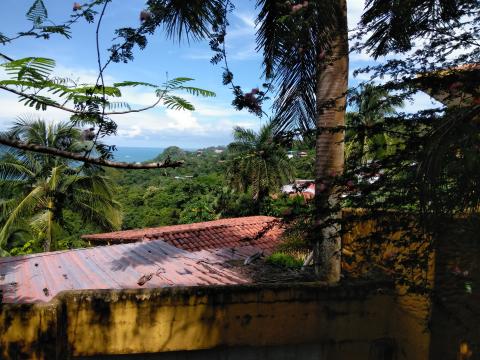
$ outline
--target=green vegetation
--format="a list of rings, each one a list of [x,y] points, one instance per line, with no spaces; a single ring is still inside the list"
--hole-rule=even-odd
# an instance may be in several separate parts
[[[349,162],[359,166],[366,165],[370,161],[375,161],[384,158],[388,153],[392,153],[392,148],[395,140],[392,136],[385,132],[378,131],[377,128],[382,127],[386,116],[391,116],[395,115],[398,109],[403,107],[404,103],[402,99],[391,95],[386,89],[369,84],[360,86],[351,93],[350,102],[353,108],[351,112],[347,113],[346,122],[347,127],[346,138],[346,154]]]
[[[3,249],[12,255],[87,246],[80,238],[81,234],[121,229],[152,227],[214,220],[221,218],[247,216],[261,214],[279,216],[299,213],[304,205],[303,197],[291,198],[280,193],[281,186],[288,183],[289,179],[282,175],[312,177],[313,154],[303,157],[286,158],[287,151],[271,137],[271,130],[264,127],[258,136],[251,131],[239,128],[235,129],[236,142],[227,147],[213,147],[192,151],[186,151],[174,146],[166,149],[153,161],[180,160],[185,162],[183,166],[176,169],[132,170],[103,169],[96,166],[82,166],[66,159],[6,147],[0,162],[0,169],[2,197],[0,222]],[[47,144],[58,149],[82,153],[91,146],[91,142],[83,140],[81,131],[64,123],[54,125],[39,121],[24,120],[17,123],[9,132],[9,136],[34,144]],[[246,180],[241,188],[232,186],[233,173],[231,169],[239,164],[243,167],[243,176],[253,178],[269,176],[259,182]],[[265,174],[255,166],[260,159],[269,171]],[[302,142],[295,141],[293,147],[302,150]],[[254,195],[260,193],[265,194],[259,198]],[[246,171],[254,171],[252,176]]]
[[[234,141],[229,146],[229,151],[231,155],[231,159],[228,163],[227,171],[229,184],[234,189],[240,191],[244,191],[249,188],[251,189],[253,198],[256,204],[260,204],[271,194],[278,191],[281,185],[292,181],[292,166],[290,161],[288,160],[286,150],[274,135],[272,124],[269,123],[261,127],[258,135],[251,130],[238,127],[234,128]]]
[[[301,268],[303,264],[303,260],[299,259],[292,255],[285,253],[281,252],[277,252],[267,257],[266,262],[272,265],[274,265],[289,268]]]
[[[0,184],[2,191],[0,219],[1,219],[0,244],[4,249],[14,254],[42,250],[47,251],[61,248],[59,240],[69,236],[67,219],[76,219],[86,223],[96,225],[98,229],[107,230],[119,229],[121,222],[120,204],[112,198],[116,187],[100,167],[80,167],[67,159],[9,148],[2,157],[0,164]],[[85,151],[86,144],[81,139],[80,131],[66,123],[48,124],[41,120],[27,120],[18,121],[9,131],[8,136],[31,144],[46,145],[62,150],[80,153]]]
[[[247,216],[261,214],[279,216],[293,207],[302,205],[304,200],[288,198],[279,194],[281,185],[287,184],[289,180],[277,177],[269,183],[268,194],[275,195],[275,199],[265,196],[257,200],[254,195],[257,190],[256,183],[246,181],[241,188],[232,186],[233,174],[230,170],[240,161],[241,157],[236,146],[213,147],[192,151],[184,151],[177,147],[169,147],[156,157],[155,161],[169,159],[186,161],[183,167],[175,169],[121,171],[109,169],[108,173],[118,184],[117,200],[122,204],[124,215],[123,229],[179,224],[213,220],[221,218]],[[287,159],[285,149],[278,148],[275,154],[290,171],[291,176],[298,174],[302,177],[312,177],[311,169],[313,161],[313,154],[303,158],[297,157]]]

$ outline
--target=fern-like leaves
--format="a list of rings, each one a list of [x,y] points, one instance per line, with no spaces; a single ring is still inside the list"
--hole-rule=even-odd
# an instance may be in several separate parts
[[[43,0],[35,0],[34,2],[26,14],[27,19],[32,22],[35,28],[39,28],[44,22],[48,17],[48,13],[45,5]]]
[[[166,95],[163,102],[166,107],[171,109],[178,110],[187,110],[191,111],[195,110],[195,108],[191,103],[184,99],[178,96],[170,95]]]
[[[8,63],[0,65],[5,68],[6,73],[13,78],[18,80],[33,81],[42,81],[46,79],[50,75],[53,70],[55,66],[55,62],[53,59],[38,57],[28,57],[8,62]]]

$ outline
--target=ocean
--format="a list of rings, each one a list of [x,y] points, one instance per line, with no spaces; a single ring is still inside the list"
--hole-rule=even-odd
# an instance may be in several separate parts
[[[113,153],[115,161],[124,162],[142,162],[151,160],[163,152],[165,148],[158,148],[136,147],[117,147],[117,151]],[[0,157],[5,150],[0,147]],[[193,149],[184,149],[188,151],[193,151]]]
[[[113,154],[116,161],[127,162],[142,162],[154,159],[155,157],[163,152],[164,148],[155,148],[133,147],[118,147],[117,150]]]

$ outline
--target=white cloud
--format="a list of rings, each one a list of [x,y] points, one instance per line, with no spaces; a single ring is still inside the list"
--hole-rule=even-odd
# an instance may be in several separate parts
[[[229,103],[225,103],[215,98],[201,98],[186,94],[178,93],[193,104],[197,110],[192,112],[188,111],[177,111],[160,106],[149,111],[111,116],[118,123],[118,136],[103,140],[106,142],[121,145],[144,145],[157,146],[160,140],[163,144],[176,144],[182,146],[184,141],[190,147],[196,144],[196,138],[200,141],[199,146],[217,143],[228,143],[231,139],[232,128],[236,125],[248,127],[255,127],[255,121],[248,120],[254,117],[243,112],[235,111]],[[40,117],[50,121],[69,120],[70,113],[51,108],[46,111],[37,111],[20,103],[15,95],[3,92],[0,98],[0,107],[2,111],[0,115],[0,129],[8,129],[19,115],[26,115]],[[129,103],[133,109],[152,105],[157,100],[153,89],[146,87],[122,88],[122,98],[112,99]],[[95,83],[98,75],[94,69],[71,68],[59,66],[55,75],[70,77],[81,83]],[[115,78],[107,76],[105,81],[109,84],[115,82]]]
[[[56,76],[69,78],[80,84],[96,84],[98,77],[98,69],[90,69],[74,67],[69,67],[59,64],[55,67],[54,74]],[[108,73],[104,75],[104,81],[106,85],[111,84],[116,81]]]
[[[348,1],[347,5],[349,30],[350,29],[352,30],[356,28],[359,22],[364,9],[365,4],[365,0],[354,0],[352,1]]]
[[[235,15],[249,30],[253,32],[254,31],[256,26],[255,23],[255,18],[256,18],[255,14],[239,12],[235,12]]]
[[[0,97],[0,129],[4,130],[10,127],[17,118],[22,117],[42,118],[43,119],[53,121],[64,121],[69,119],[69,115],[63,111],[50,108],[45,111],[37,110],[34,108],[26,106],[19,102],[17,96],[3,91]]]
[[[138,126],[132,126],[128,129],[122,129],[118,130],[118,135],[119,137],[128,138],[134,138],[140,136],[142,133],[142,131],[140,127]]]

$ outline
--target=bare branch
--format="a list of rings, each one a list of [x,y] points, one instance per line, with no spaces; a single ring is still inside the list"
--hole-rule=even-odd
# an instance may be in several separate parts
[[[23,150],[63,157],[77,161],[102,166],[123,169],[149,169],[170,168],[174,168],[182,166],[184,162],[182,161],[171,161],[167,159],[167,161],[144,164],[117,162],[99,158],[91,158],[81,154],[44,146],[42,145],[27,143],[17,140],[6,138],[0,136],[0,144],[3,145],[12,147]]]
[[[13,60],[14,62],[14,59],[2,53],[0,53],[0,57],[1,57],[7,60],[8,61],[12,62]]]

